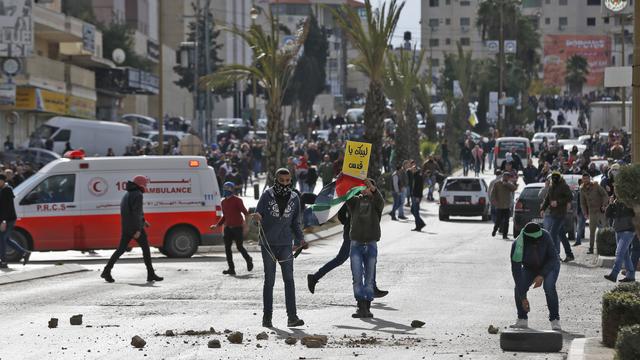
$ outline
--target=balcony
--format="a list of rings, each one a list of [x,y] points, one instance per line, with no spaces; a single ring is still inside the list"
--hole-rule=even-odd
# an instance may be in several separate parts
[[[76,86],[81,86],[85,88],[91,89],[95,89],[95,73],[77,66],[67,64],[68,68],[69,78],[68,82],[72,85]]]
[[[159,92],[159,79],[157,75],[137,69],[128,67],[108,69],[97,69],[96,74],[97,84],[99,84],[99,89],[122,94],[157,95]]]
[[[24,80],[25,84],[43,88],[59,92],[65,92],[66,88],[65,75],[65,64],[62,62],[40,56],[31,56],[33,57],[26,58],[24,62],[23,75],[19,76],[17,81]]]
[[[56,43],[63,42],[75,42],[82,41],[82,26],[83,22],[81,20],[66,16],[62,13],[54,11],[38,5],[34,5],[33,8],[33,14],[35,29],[35,33],[37,37]]]

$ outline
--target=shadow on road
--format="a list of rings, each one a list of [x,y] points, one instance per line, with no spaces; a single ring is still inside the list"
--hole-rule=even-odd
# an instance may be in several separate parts
[[[291,332],[289,332],[286,330],[280,329],[272,326],[271,330],[275,332],[277,337],[280,339],[285,339],[289,337],[294,337],[301,338],[305,336],[309,336],[309,334],[304,331],[305,330],[294,328],[290,328]]]
[[[131,286],[138,287],[146,287],[150,288],[159,287],[155,285],[155,282],[146,282],[144,283],[128,283],[126,284]]]
[[[196,256],[198,257],[184,258],[153,257],[152,259],[154,263],[181,263],[204,262],[221,262],[227,259],[223,256]],[[103,258],[72,259],[58,260],[30,261],[29,264],[53,265],[65,263],[92,264],[103,264],[107,262],[109,258]],[[140,263],[143,261],[142,256],[136,257],[119,258],[118,263],[125,263],[129,264],[134,263]]]
[[[362,327],[346,325],[337,325],[334,327],[341,329],[347,330],[368,331],[375,331],[387,333],[397,335],[405,335],[412,334],[415,329],[410,326],[374,317],[374,318],[359,319],[363,322],[374,326],[373,328],[367,327]]]

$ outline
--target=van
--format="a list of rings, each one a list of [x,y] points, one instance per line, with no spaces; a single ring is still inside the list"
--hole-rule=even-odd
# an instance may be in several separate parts
[[[147,116],[136,114],[126,114],[121,116],[121,122],[128,124],[136,128],[138,133],[156,130],[158,126],[156,119]]]
[[[200,245],[211,245],[220,241],[220,231],[213,232],[208,229],[210,225],[218,222],[222,214],[220,193],[213,167],[208,166],[205,157],[189,156],[154,156],[83,158],[81,151],[73,151],[70,156],[53,161],[15,188],[15,204],[18,218],[12,237],[17,241],[33,251],[52,251],[114,249],[118,247],[120,236],[120,202],[125,193],[127,182],[137,175],[147,176],[151,181],[144,196],[145,219],[152,225],[147,229],[149,245],[157,248],[168,257],[185,258],[192,256]],[[17,260],[17,254],[11,251],[7,254],[11,260]]]
[[[69,117],[57,116],[48,120],[47,122],[36,129],[33,135],[41,140],[43,144],[50,138],[53,142],[53,151],[62,154],[68,141],[73,149],[77,149],[82,148],[86,154],[101,156],[105,156],[111,147],[116,155],[124,155],[128,146],[132,145],[133,131],[130,125],[117,122],[79,119]],[[29,145],[27,140],[25,147]]]
[[[556,133],[557,135],[558,143],[562,144],[562,140],[567,140],[576,139],[583,134],[582,129],[574,126],[568,125],[556,125],[551,128],[551,132]]]
[[[524,163],[521,165],[525,166],[527,160],[531,155],[531,148],[529,139],[522,137],[502,137],[497,139],[496,140],[496,144],[494,148],[494,165],[496,170],[500,168],[502,164],[502,162],[506,160],[506,154],[514,149],[516,153]]]

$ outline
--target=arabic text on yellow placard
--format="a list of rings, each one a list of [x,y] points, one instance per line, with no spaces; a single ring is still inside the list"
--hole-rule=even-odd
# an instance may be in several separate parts
[[[363,179],[367,178],[368,169],[372,146],[370,143],[347,141],[343,166],[342,170],[343,174],[351,176],[356,178]]]

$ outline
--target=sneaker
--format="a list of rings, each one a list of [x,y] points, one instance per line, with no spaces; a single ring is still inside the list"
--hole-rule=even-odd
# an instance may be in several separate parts
[[[159,277],[154,273],[147,276],[147,282],[162,281],[163,281],[163,277]]]
[[[574,256],[572,255],[568,255],[568,257],[567,255],[563,261],[565,263],[567,263],[575,260]]]
[[[374,287],[374,298],[381,298],[386,296],[387,294],[388,296],[389,291],[381,290],[376,287],[378,286]]]
[[[253,270],[254,266],[253,262],[252,261],[248,261],[250,262],[247,262],[247,269],[250,273]]]
[[[611,275],[604,275],[604,278],[610,281],[615,283],[617,282],[617,278],[616,278]]]
[[[287,323],[287,327],[297,327],[302,326],[305,324],[304,321],[296,316],[292,318],[289,318]]]
[[[559,320],[552,320],[551,322],[551,326],[552,330],[557,331],[562,331],[562,328],[560,324]]]
[[[273,326],[272,322],[272,318],[271,315],[265,315],[267,314],[263,315],[262,324],[263,327],[272,328]]]
[[[497,229],[494,229],[492,232],[492,237],[495,237],[497,232]]]
[[[308,274],[307,277],[307,282],[309,291],[310,291],[313,295],[315,291],[315,287],[318,282],[315,278],[313,274]]]
[[[28,262],[30,258],[31,252],[32,251],[26,250],[24,254],[23,255],[23,266],[25,266]]]
[[[409,219],[405,216],[398,216],[398,219],[403,220],[407,220]]]
[[[111,276],[110,272],[102,272],[100,276],[102,278],[106,281],[106,282],[111,283],[115,282],[114,278]]]
[[[232,276],[236,275],[236,274],[235,270],[231,269],[227,269],[229,270],[225,270],[224,269],[223,274],[227,275],[231,275]]]
[[[581,242],[576,242],[571,246],[576,247],[582,245]]]
[[[352,314],[352,318],[365,318],[367,317],[366,310],[366,305],[364,301],[358,300],[357,303],[357,307],[356,312]]]
[[[526,319],[517,319],[515,323],[509,326],[510,328],[519,329],[524,329],[528,328],[528,320]]]
[[[622,279],[618,282],[624,283],[631,282],[635,282],[635,279],[631,279],[626,277]]]
[[[590,248],[587,252],[587,254],[594,254],[594,250]]]
[[[0,268],[1,268],[5,269],[8,268],[8,264],[4,262],[0,262]]]

